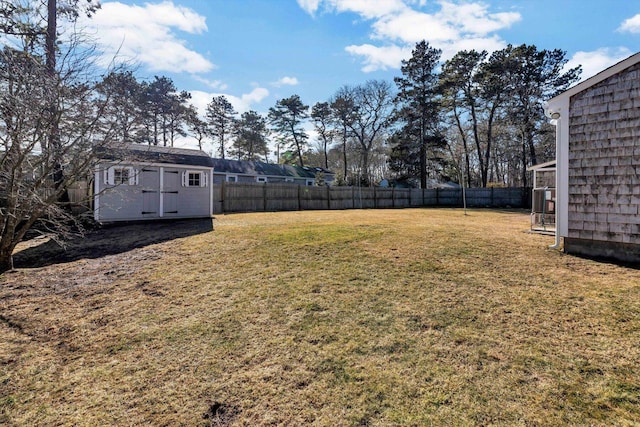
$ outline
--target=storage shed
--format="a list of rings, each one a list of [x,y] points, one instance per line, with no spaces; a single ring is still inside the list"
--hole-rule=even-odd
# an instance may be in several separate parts
[[[176,218],[191,218],[210,217],[213,212],[212,175],[213,171],[212,160],[205,152],[197,150],[141,145],[131,145],[124,148],[111,150],[100,155],[101,160],[95,169],[94,180],[94,219],[99,222],[108,222]]]
[[[640,52],[571,88],[550,100],[545,107],[546,113],[556,126],[556,148],[557,174],[556,247],[564,240],[564,252],[589,256],[610,258],[627,262],[640,262]]]

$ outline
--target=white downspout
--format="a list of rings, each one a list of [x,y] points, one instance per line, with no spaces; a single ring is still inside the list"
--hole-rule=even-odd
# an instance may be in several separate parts
[[[563,163],[561,145],[561,128],[562,118],[559,112],[550,113],[550,117],[555,121],[556,143],[556,175],[555,179],[556,193],[555,220],[556,227],[555,230],[555,239],[554,244],[549,246],[550,249],[559,249],[561,245],[560,227],[561,213],[560,202],[559,197],[561,180],[560,179],[560,170]]]

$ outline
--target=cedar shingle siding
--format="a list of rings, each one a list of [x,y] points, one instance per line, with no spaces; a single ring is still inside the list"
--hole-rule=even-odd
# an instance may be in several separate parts
[[[567,251],[606,256],[622,251],[629,255],[629,260],[634,260],[633,251],[640,257],[640,250],[626,244],[640,244],[640,137],[640,64],[636,64],[572,96],[570,100],[569,116],[568,199],[568,234],[564,244]],[[592,253],[597,244],[588,241],[609,242],[602,253]]]

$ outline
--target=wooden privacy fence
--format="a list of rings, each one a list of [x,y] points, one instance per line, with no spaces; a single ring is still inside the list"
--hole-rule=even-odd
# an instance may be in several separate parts
[[[262,183],[224,183],[212,187],[214,213],[304,210],[332,210],[370,208],[394,208],[436,206],[447,207],[463,207],[463,189],[407,189],[356,187],[303,186],[288,184]],[[467,207],[498,207],[527,208],[531,206],[531,188],[471,188],[465,190]]]

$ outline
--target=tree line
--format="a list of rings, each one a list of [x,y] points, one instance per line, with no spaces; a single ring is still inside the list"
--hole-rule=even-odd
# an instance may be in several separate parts
[[[270,160],[269,141],[277,147],[277,161],[300,164],[311,163],[336,171],[340,183],[371,186],[384,177],[425,188],[434,182],[449,180],[483,188],[489,185],[530,186],[526,167],[554,157],[554,133],[544,117],[542,102],[566,89],[579,78],[580,67],[565,70],[566,56],[562,50],[541,50],[532,45],[509,46],[491,54],[485,51],[461,51],[448,60],[441,62],[441,51],[422,41],[415,45],[411,58],[402,61],[401,74],[393,81],[371,80],[361,84],[341,87],[327,100],[308,106],[296,95],[281,99],[264,115],[253,110],[238,114],[224,95],[213,96],[202,118],[191,103],[189,92],[177,91],[170,78],[156,76],[152,82],[138,82],[131,71],[111,72],[97,86],[98,94],[107,97],[104,120],[115,124],[114,135],[117,140],[158,145],[173,146],[175,138],[190,135],[196,139],[201,149],[207,141],[215,145],[215,157],[266,161]],[[304,123],[312,124],[316,138],[312,141]]]
[[[561,50],[541,50],[532,45],[510,46],[490,54],[484,51],[461,51],[447,61],[441,61],[441,52],[424,41],[418,42],[394,81],[372,80],[359,84],[341,86],[325,100],[308,106],[295,94],[277,101],[264,115],[252,110],[238,114],[225,96],[213,96],[202,115],[192,104],[189,92],[178,89],[170,78],[158,75],[149,81],[140,81],[131,69],[111,69],[103,76],[91,66],[94,54],[83,33],[74,25],[80,16],[93,14],[101,5],[95,0],[17,0],[0,3],[0,32],[4,39],[0,54],[0,272],[10,268],[11,252],[29,230],[44,230],[60,237],[81,229],[81,222],[70,212],[66,189],[94,168],[100,153],[122,144],[137,143],[172,147],[178,138],[193,137],[202,149],[207,142],[215,145],[214,156],[241,159],[271,159],[270,146],[277,146],[277,161],[326,167],[336,172],[339,184],[376,185],[383,177],[425,188],[437,181],[464,181],[467,186],[528,186],[527,166],[554,157],[554,138],[543,114],[542,102],[573,84],[579,78],[580,68],[565,70],[566,56]],[[312,139],[307,129],[311,126],[314,130]]]

